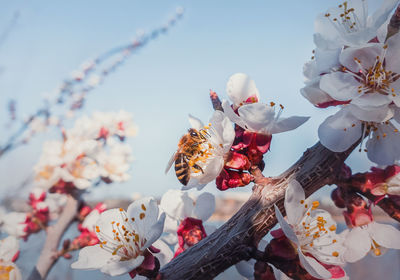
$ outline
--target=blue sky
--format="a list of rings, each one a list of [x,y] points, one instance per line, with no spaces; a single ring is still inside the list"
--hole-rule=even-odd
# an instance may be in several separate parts
[[[121,1],[89,0],[81,1],[1,1],[0,31],[5,27],[16,10],[20,10],[20,17],[15,28],[0,49],[0,66],[3,70],[0,76],[0,126],[7,122],[6,106],[10,98],[17,99],[19,117],[32,112],[40,105],[43,94],[53,89],[83,62],[115,46],[126,43],[134,37],[138,29],[149,30],[165,22],[178,5],[185,8],[184,18],[164,36],[158,38],[134,55],[100,87],[90,94],[83,113],[88,114],[95,111],[114,111],[122,109],[134,113],[134,120],[139,127],[139,134],[131,142],[135,158],[131,171],[132,179],[124,184],[100,187],[93,195],[99,197],[114,195],[126,197],[135,192],[150,195],[160,195],[170,188],[180,188],[173,172],[164,175],[165,165],[176,148],[177,142],[190,126],[186,118],[189,113],[207,121],[213,112],[208,97],[209,88],[214,90],[225,99],[225,86],[229,76],[237,72],[247,73],[254,79],[260,92],[262,101],[274,101],[285,106],[283,116],[298,115],[307,115],[313,118],[297,130],[273,137],[271,149],[266,158],[266,175],[276,175],[287,168],[299,158],[306,148],[317,142],[317,127],[325,117],[333,113],[335,109],[317,110],[301,96],[299,90],[303,85],[302,66],[312,55],[313,43],[312,39],[314,19],[320,13],[340,2],[315,0],[292,1],[209,1]],[[44,140],[58,137],[54,132],[35,137],[31,144],[12,152],[0,160],[0,173],[1,187],[0,194],[24,179],[38,159]],[[364,154],[355,153],[348,162],[356,170],[366,170],[370,164]],[[214,192],[215,186],[211,183],[205,190]],[[4,139],[7,133],[1,133],[0,140]],[[237,191],[251,191],[249,187]]]

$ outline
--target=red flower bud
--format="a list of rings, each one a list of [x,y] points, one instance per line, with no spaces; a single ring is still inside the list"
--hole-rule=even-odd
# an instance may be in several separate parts
[[[252,180],[252,176],[248,173],[237,171],[223,169],[219,176],[216,179],[216,184],[218,189],[223,191],[224,190],[228,190],[226,189],[240,187],[248,185],[251,181]]]
[[[247,170],[250,168],[251,164],[249,160],[245,155],[235,152],[231,152],[229,155],[227,160],[224,167],[238,170]]]

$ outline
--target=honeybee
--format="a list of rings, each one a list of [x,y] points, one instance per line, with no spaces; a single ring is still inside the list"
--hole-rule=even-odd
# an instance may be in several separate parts
[[[203,156],[202,145],[206,142],[209,135],[205,129],[197,130],[191,127],[185,135],[183,135],[178,144],[178,149],[173,155],[168,163],[167,167],[165,171],[167,173],[175,161],[175,172],[178,179],[182,184],[186,186],[190,179],[191,169],[193,168],[199,172],[205,173],[203,170],[196,162],[199,158]]]

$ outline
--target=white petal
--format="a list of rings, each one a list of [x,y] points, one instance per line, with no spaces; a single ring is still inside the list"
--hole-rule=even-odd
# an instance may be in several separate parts
[[[144,257],[140,255],[137,258],[129,260],[124,261],[114,260],[109,261],[108,263],[101,267],[101,272],[105,273],[111,276],[115,276],[124,274],[128,273],[136,268],[142,264],[144,260]]]
[[[239,106],[250,97],[255,96],[259,100],[259,93],[254,81],[247,75],[242,73],[236,73],[230,77],[227,83],[226,90],[228,96],[237,108]]]
[[[112,222],[124,224],[126,223],[121,214],[121,212],[123,213],[126,211],[120,211],[120,209],[119,209],[113,208],[115,209],[110,209],[105,211],[100,214],[100,218],[97,221],[95,225],[99,227],[100,231],[107,235],[112,236],[113,236],[113,229]]]
[[[387,124],[383,123],[378,126],[378,130],[373,132],[371,138],[367,141],[366,145],[368,158],[372,161],[380,165],[392,165],[395,161],[400,159],[400,133],[394,131],[396,129],[391,123]],[[385,135],[385,137],[382,136]]]
[[[10,273],[9,278],[9,280],[22,280],[22,276],[20,271],[18,267],[13,263],[12,263],[9,265],[13,267],[13,268]]]
[[[160,240],[158,240],[152,245],[156,248],[160,250],[160,252],[155,254],[154,254],[158,259],[160,262],[160,266],[162,267],[166,264],[173,258],[174,254],[168,245],[164,242]]]
[[[9,236],[4,239],[0,241],[0,260],[2,260],[5,262],[11,262],[15,254],[17,254],[17,253],[19,249],[19,244],[17,239],[13,236]]]
[[[399,2],[398,0],[384,0],[379,6],[379,7],[374,13],[371,17],[371,25],[376,29],[377,29],[382,25],[385,23],[385,22],[389,17],[393,10]]]
[[[347,150],[352,145],[361,137],[362,133],[361,126],[361,122],[356,118],[345,108],[339,111],[334,115],[327,118],[319,127],[318,132],[319,138],[322,144],[326,147],[332,151],[337,152],[342,152]]]
[[[386,63],[386,70],[388,71],[390,70],[396,73],[399,73],[400,63],[400,58],[398,54],[398,51],[400,47],[400,33],[397,33],[388,39],[387,43],[388,47],[385,61]]]
[[[279,209],[276,205],[274,205],[275,209],[275,214],[279,224],[280,224],[282,230],[287,238],[288,238],[293,242],[297,244],[299,244],[298,238],[297,237],[291,226],[288,224],[282,215]]]
[[[248,261],[241,261],[236,264],[235,265],[236,269],[240,275],[241,275],[247,278],[248,279],[254,279],[254,265],[256,261],[253,259],[252,259]]]
[[[239,115],[241,119],[243,119],[246,124],[248,129],[254,132],[258,132],[265,127],[269,126],[274,120],[275,112],[274,108],[269,105],[261,103],[255,103],[251,104],[242,105],[238,110]]]
[[[169,233],[165,235],[164,234],[161,238],[161,240],[168,244],[172,246],[176,245],[178,242],[178,238],[176,232],[174,233]]]
[[[166,215],[165,213],[162,213],[157,223],[153,224],[148,233],[146,233],[145,238],[146,238],[146,242],[142,248],[142,250],[143,250],[151,246],[155,241],[159,239],[163,232],[165,219]]]
[[[233,122],[243,128],[246,128],[247,126],[245,122],[234,112],[230,104],[227,100],[223,100],[222,103],[222,107],[224,111],[224,114]]]
[[[320,88],[334,99],[340,101],[345,101],[350,100],[359,96],[358,87],[361,84],[351,75],[346,73],[340,72],[334,72],[329,74],[323,75],[320,82]]]
[[[316,48],[315,51],[315,55],[314,53],[316,64],[317,64],[317,68],[320,73],[329,73],[333,67],[336,67],[340,65],[339,60],[339,55],[341,50],[341,46],[337,48],[330,49],[326,49]]]
[[[340,56],[340,61],[342,65],[349,69],[353,72],[358,72],[360,69],[355,61],[355,58],[359,59],[364,69],[361,69],[362,70],[368,69],[373,66],[376,60],[376,57],[381,55],[382,49],[383,44],[371,43],[366,45],[362,47],[350,47],[343,50]]]
[[[392,101],[390,97],[379,93],[368,93],[353,99],[350,104],[353,104],[361,108],[367,109],[372,108],[372,109],[385,105],[389,105]]]
[[[300,202],[305,200],[305,194],[303,189],[300,183],[295,180],[291,180],[286,190],[284,204],[288,221],[289,224],[293,225],[297,225],[304,215],[305,210],[304,205]]]
[[[199,130],[204,128],[204,123],[203,125],[202,121],[195,117],[189,114],[189,122],[192,128],[197,129],[195,130]]]
[[[170,217],[171,216],[166,215],[166,217],[164,225],[164,231],[170,233],[176,233],[178,226],[178,224],[180,220],[175,219]]]
[[[395,118],[396,122],[400,124],[400,108],[396,108],[395,111],[394,120]]]
[[[289,131],[295,129],[305,123],[310,117],[292,116],[293,117],[285,118],[281,118],[277,121],[272,123],[272,126],[267,127],[268,134],[274,134]]]
[[[186,217],[190,217],[194,207],[194,201],[189,197],[188,193],[180,190],[171,189],[166,192],[162,197],[160,203],[160,208],[165,211],[168,216],[176,220],[182,220],[186,218]]]
[[[215,196],[210,193],[206,192],[204,193],[203,193],[197,198],[194,209],[194,215],[199,219],[203,221],[203,222],[209,219],[214,212],[215,210]]]
[[[111,253],[103,249],[98,245],[93,245],[95,246],[89,246],[82,248],[79,252],[79,256],[77,261],[71,264],[71,268],[76,269],[80,269],[91,270],[98,269],[104,266],[112,257]]]
[[[212,135],[211,140],[214,142],[215,146],[219,146],[222,144],[225,153],[229,151],[231,147],[235,137],[235,133],[234,128],[231,122],[227,116],[223,112],[216,110],[210,120],[211,126],[210,132]],[[217,141],[213,140],[215,137]]]
[[[395,195],[399,196],[400,194],[400,186],[392,186],[394,187],[389,187],[387,191],[387,193],[391,195]]]
[[[373,240],[375,240],[378,245],[388,248],[396,249],[400,249],[400,231],[394,227],[390,225],[385,224],[381,224],[374,222],[373,222],[368,225],[369,229],[370,236],[371,236]]]
[[[398,79],[398,80],[390,84],[390,87],[394,90],[395,96],[391,95],[388,96],[393,100],[398,109],[400,106],[400,79]],[[399,67],[400,69],[400,66]]]
[[[346,235],[345,239],[344,244],[347,249],[344,255],[345,261],[350,262],[355,262],[361,259],[366,256],[369,251],[371,247],[371,238],[366,230],[359,227],[354,227],[356,228],[351,229],[349,233]]]
[[[357,106],[353,105],[353,101],[352,104],[351,104],[347,106],[347,110],[351,112],[352,115],[358,119],[363,121],[376,122],[383,122],[392,118],[394,113],[392,108],[391,108],[387,106],[383,106],[374,108],[363,109]]]
[[[191,173],[191,177],[186,187],[184,188],[191,188],[195,187],[199,188],[199,184],[202,187],[212,181],[215,180],[222,170],[224,165],[224,159],[223,155],[219,155],[217,156],[212,157],[214,158],[210,158],[205,166],[202,166],[203,168],[204,173],[198,172],[200,173]]]
[[[140,236],[146,237],[152,230],[153,225],[157,223],[159,212],[158,206],[156,200],[150,197],[146,197],[135,201],[129,205],[127,211],[127,215],[130,222],[132,217],[135,221],[133,222],[135,230],[137,230]],[[144,213],[144,217],[140,214]]]
[[[307,272],[312,276],[319,279],[328,279],[332,276],[330,272],[316,260],[314,258],[306,256],[303,254],[300,248],[298,248],[298,251],[299,259],[302,265]]]
[[[320,89],[319,80],[320,82],[320,76],[309,83],[304,87],[300,90],[301,94],[310,102],[314,105],[322,104],[328,102],[334,101],[335,100],[326,93]]]

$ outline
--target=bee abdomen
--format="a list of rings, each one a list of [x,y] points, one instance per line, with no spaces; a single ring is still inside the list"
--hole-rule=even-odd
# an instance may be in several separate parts
[[[187,185],[190,179],[190,168],[188,164],[185,159],[185,156],[182,154],[180,154],[175,161],[175,172],[178,179],[183,185]]]

